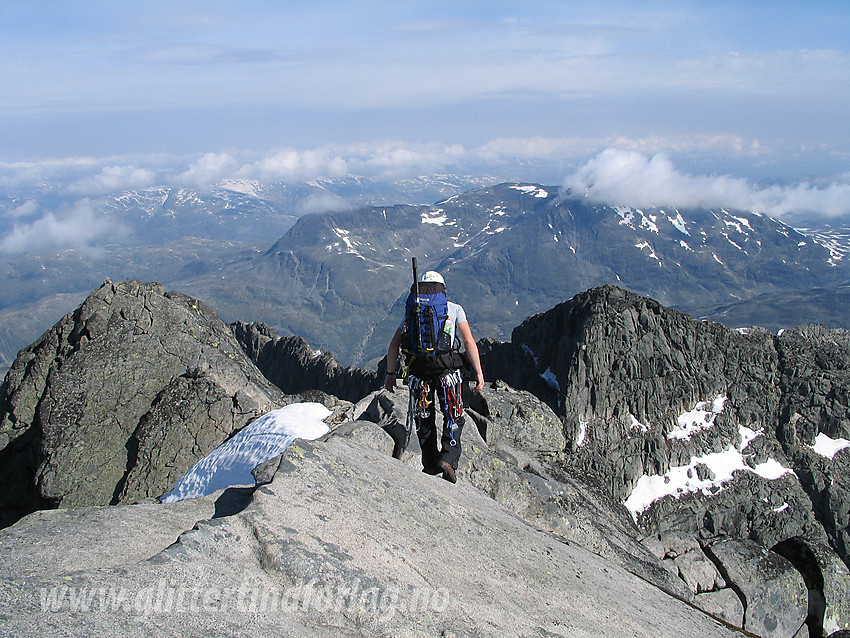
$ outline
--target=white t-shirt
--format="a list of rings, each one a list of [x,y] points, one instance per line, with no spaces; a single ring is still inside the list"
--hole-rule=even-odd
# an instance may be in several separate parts
[[[455,348],[461,346],[461,340],[456,328],[459,324],[468,321],[464,310],[460,305],[450,301],[448,301],[448,318],[446,322],[447,327],[450,329],[451,342]]]

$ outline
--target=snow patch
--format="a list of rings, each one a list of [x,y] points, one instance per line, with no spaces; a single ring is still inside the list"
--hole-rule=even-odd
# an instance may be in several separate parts
[[[225,190],[236,192],[255,197],[261,197],[261,187],[259,182],[255,180],[241,179],[224,179],[219,183],[219,187]]]
[[[693,409],[678,416],[677,419],[677,426],[666,435],[668,439],[674,439],[687,440],[694,434],[698,432],[712,427],[717,416],[722,412],[728,398],[723,395],[718,395],[712,402],[706,401],[697,403]]]
[[[436,209],[438,210],[427,212],[423,212],[421,218],[423,223],[432,224],[438,226],[444,226],[448,220],[448,218],[443,209]]]
[[[578,434],[576,438],[575,447],[581,447],[585,443],[587,432],[587,427],[588,423],[580,420],[579,423],[579,430]]]
[[[510,187],[511,188],[538,198],[545,198],[549,196],[549,193],[545,190],[537,186],[533,185],[515,185]]]
[[[536,355],[527,344],[522,344],[521,346],[524,352],[525,352],[531,356],[534,362],[535,367],[539,364],[539,360],[537,356]]]
[[[634,221],[635,217],[633,213],[630,208],[623,206],[615,206],[614,209],[622,220],[618,223],[621,225],[627,225],[634,228]]]
[[[735,472],[742,470],[755,473],[769,480],[775,480],[786,474],[794,474],[793,470],[783,467],[778,461],[771,459],[752,468],[746,464],[742,452],[761,432],[756,432],[743,426],[739,426],[741,441],[740,449],[731,444],[727,450],[691,458],[689,464],[672,468],[662,475],[646,475],[641,476],[625,503],[636,522],[639,515],[651,506],[655,501],[667,496],[679,497],[688,493],[701,492],[708,495],[722,489],[722,485],[732,479]],[[715,477],[701,479],[697,470],[697,465],[705,465]]]
[[[159,498],[163,503],[170,503],[189,498],[199,498],[225,488],[238,485],[249,486],[256,484],[251,472],[260,464],[280,454],[297,438],[311,440],[321,437],[330,430],[323,420],[332,412],[320,403],[297,403],[267,413],[244,428],[234,436],[198,462],[181,478],[170,492]]]
[[[842,450],[850,447],[850,440],[842,438],[833,439],[823,433],[819,433],[815,439],[815,444],[809,447],[816,453],[832,460],[836,454]]]
[[[661,260],[655,252],[652,246],[647,242],[645,241],[634,245],[635,247],[642,251],[645,248],[649,249],[649,256],[657,261],[660,265],[662,264]]]
[[[684,220],[678,210],[675,215],[667,218],[673,226],[680,232],[685,235],[690,236],[690,234],[687,228]]]
[[[631,423],[630,424],[630,429],[638,429],[643,432],[647,432],[650,430],[650,426],[643,423],[638,420],[635,416],[630,413],[629,415]]]
[[[747,229],[751,231],[753,230],[750,223],[746,218],[740,217],[735,216],[730,214],[724,210],[724,211],[730,218],[736,222],[735,226],[737,226],[739,232],[743,233],[742,227],[746,227]],[[727,220],[724,220],[724,223],[731,226],[733,224]]]
[[[540,376],[548,385],[560,393],[560,386],[556,375],[552,372],[551,368],[547,368]]]

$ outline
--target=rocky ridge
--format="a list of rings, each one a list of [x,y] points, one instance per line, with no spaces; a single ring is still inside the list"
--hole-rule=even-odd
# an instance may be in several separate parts
[[[835,442],[850,438],[850,403],[847,399],[850,332],[814,326],[772,334],[760,329],[735,331],[718,324],[697,321],[650,300],[609,285],[587,292],[529,319],[514,330],[511,343],[483,342],[485,374],[539,394],[562,416],[567,444],[563,454],[549,469],[582,474],[617,502],[626,503],[643,532],[656,539],[670,533],[686,533],[708,558],[720,555],[710,549],[718,537],[751,541],[765,550],[793,541],[818,554],[825,546],[830,566],[842,559],[835,581],[843,593],[833,601],[847,600],[848,483],[847,449],[829,458],[816,450],[819,436]],[[694,593],[718,591],[709,581],[693,587]],[[680,561],[676,552],[659,551],[657,557]],[[718,478],[731,462],[736,470]],[[678,572],[688,582],[687,569]]]
[[[21,352],[0,387],[0,512],[6,524],[35,509],[117,504],[164,493],[194,463],[259,414],[293,401],[266,379],[249,360],[225,324],[205,304],[179,293],[165,291],[161,286],[134,281],[115,283],[107,281],[74,312],[67,315],[32,345]]]
[[[252,323],[236,322],[230,325],[238,342],[265,377],[286,393],[293,394],[314,390],[322,391],[348,401],[357,401],[370,392],[379,388],[383,382],[382,370],[370,371],[352,367],[342,367],[331,354],[311,347],[303,338],[297,336],[283,337],[277,335],[268,325],[256,322]]]
[[[61,524],[65,536],[83,539],[98,510],[80,510],[72,520],[60,511],[3,531],[0,564],[18,571],[0,578],[0,610],[7,630],[18,636],[61,636],[69,631],[109,637],[128,634],[226,636],[244,632],[256,636],[433,636],[510,635],[536,637],[562,635],[622,636],[624,631],[634,635],[721,637],[739,635],[736,631],[589,551],[534,528],[467,483],[451,485],[342,435],[322,442],[289,447],[269,483],[255,490],[245,509],[224,517],[203,518],[176,538],[164,526],[151,534],[161,543],[159,552],[132,542],[146,527],[144,504],[112,507],[110,514],[127,525],[124,537],[111,536],[99,547],[81,542],[60,567],[47,562],[28,572],[19,569],[21,558],[30,552],[17,538],[43,539]],[[156,507],[176,527],[189,514],[177,504]],[[224,494],[208,497],[195,515],[210,511]]]
[[[625,502],[642,476],[663,475],[697,457],[743,443],[741,426],[752,432],[746,449],[750,468],[771,459],[794,472],[788,489],[792,504],[796,495],[811,500],[811,509],[815,518],[793,520],[785,531],[777,530],[774,536],[787,536],[791,526],[798,533],[811,532],[824,523],[838,552],[846,545],[846,531],[828,522],[840,520],[850,503],[841,504],[833,515],[822,508],[826,502],[839,504],[846,479],[840,453],[830,461],[813,450],[819,433],[835,439],[850,437],[850,403],[848,399],[850,332],[814,326],[772,334],[757,328],[738,332],[714,323],[697,321],[646,298],[610,286],[592,290],[524,322],[514,331],[511,344],[486,344],[485,363],[491,378],[505,378],[518,388],[526,387],[548,401],[564,419],[571,440],[570,465],[593,473],[613,498]],[[680,418],[700,404],[711,404],[720,397],[716,407],[701,414],[697,423],[686,428]],[[733,531],[746,538],[751,529],[729,529],[716,518],[714,532]],[[684,510],[683,504],[705,495],[697,493],[677,498],[676,510]],[[753,474],[745,491],[758,491],[759,477]],[[508,358],[523,360],[525,365],[504,366]],[[693,519],[705,518],[706,510],[693,512]],[[783,504],[767,502],[771,509]]]
[[[844,434],[845,340],[840,333],[811,327],[776,336],[757,330],[744,334],[694,320],[615,287],[592,290],[517,327],[513,343],[481,342],[488,376],[505,375],[469,403],[458,486],[492,502],[483,509],[464,500],[457,520],[443,493],[450,486],[419,472],[416,440],[402,453],[397,443],[407,410],[406,393],[373,392],[355,404],[325,394],[351,392],[354,397],[375,380],[374,374],[340,367],[330,356],[258,324],[223,325],[202,303],[151,284],[106,284],[22,355],[2,386],[2,473],[24,468],[35,489],[29,508],[62,506],[61,511],[33,514],[1,533],[0,564],[31,567],[32,575],[3,581],[2,588],[49,627],[59,617],[38,608],[37,593],[65,573],[82,587],[120,587],[147,593],[186,570],[173,560],[185,561],[222,590],[239,591],[234,575],[240,570],[278,592],[301,591],[311,577],[338,592],[367,581],[381,590],[416,587],[364,553],[360,540],[381,523],[402,539],[395,550],[377,545],[417,572],[437,591],[429,566],[448,553],[468,567],[458,554],[503,562],[494,579],[461,574],[459,581],[483,598],[462,600],[469,621],[443,609],[425,619],[402,612],[389,627],[359,607],[346,607],[330,620],[312,608],[287,609],[282,627],[293,635],[305,630],[418,635],[474,631],[532,623],[517,635],[549,635],[572,630],[607,635],[623,618],[599,617],[596,602],[576,617],[559,606],[542,612],[531,603],[496,609],[481,600],[504,600],[504,583],[528,583],[525,570],[545,569],[560,596],[625,598],[646,586],[663,595],[641,593],[670,614],[672,624],[661,626],[638,613],[635,628],[640,635],[714,632],[693,609],[682,617],[665,599],[691,604],[758,635],[791,636],[807,621],[812,636],[850,623],[850,575],[839,557],[842,539],[842,451],[828,461],[808,443],[821,433]],[[253,358],[288,392],[299,391],[336,409],[332,432],[324,441],[298,445],[254,471],[267,488],[228,491],[169,522],[171,506],[155,506],[162,537],[112,559],[107,552],[43,572],[24,551],[28,539],[47,538],[56,524],[78,521],[77,534],[119,520],[66,506],[104,504],[104,494],[80,490],[79,477],[51,460],[89,454],[108,470],[94,477],[111,487],[109,504],[162,494],[196,459],[202,444],[211,450],[264,409],[245,410],[249,397],[275,407],[297,400],[264,379]],[[731,449],[747,459],[747,466],[716,486],[657,499],[643,510],[622,507],[647,477],[667,475],[690,460]],[[129,437],[111,436],[92,447],[91,419],[117,413],[122,401],[101,390],[103,378],[121,380],[124,398],[145,378],[156,388],[145,412],[122,415],[119,422],[136,423]],[[577,572],[542,568],[526,534],[502,522],[507,513],[574,552]],[[195,515],[200,523],[171,549],[158,553],[154,546]],[[82,617],[111,633],[123,622],[138,622],[132,604],[114,618]],[[471,544],[485,527],[514,558]],[[681,413],[714,399],[699,424],[682,425]],[[771,479],[751,471],[770,461],[796,469]],[[183,621],[220,632],[210,614],[190,613]],[[255,609],[249,619],[264,636],[271,619]],[[586,581],[583,566],[617,578]],[[152,626],[174,630],[180,623],[157,615]],[[702,478],[713,474],[708,460],[689,469]],[[466,516],[475,517],[467,538],[455,538]],[[433,519],[432,507],[450,508],[446,525]],[[50,420],[57,404],[78,419]],[[114,483],[112,458],[124,460],[124,474]],[[42,495],[42,481],[66,497],[52,500]],[[192,452],[163,462],[163,453]],[[17,516],[27,509],[7,499]]]

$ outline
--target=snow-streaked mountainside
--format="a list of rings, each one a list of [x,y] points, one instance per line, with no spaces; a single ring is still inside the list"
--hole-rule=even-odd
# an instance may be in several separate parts
[[[253,316],[283,331],[299,334],[333,353],[346,364],[367,362],[380,356],[399,319],[400,301],[410,281],[410,257],[418,256],[421,268],[440,270],[447,279],[450,296],[466,307],[477,336],[507,337],[511,328],[525,318],[597,285],[613,283],[688,312],[750,299],[759,295],[835,287],[850,279],[850,266],[834,240],[827,241],[822,234],[806,234],[763,214],[727,210],[615,207],[592,203],[550,187],[534,184],[505,184],[458,194],[428,206],[383,206],[304,216],[267,252],[227,270],[224,279],[196,278],[181,283],[195,295],[208,300],[228,318],[245,314],[239,310],[251,299]],[[242,282],[236,290],[229,282]]]
[[[245,258],[249,252],[261,253],[290,228],[299,215],[319,211],[347,209],[352,206],[401,201],[426,203],[497,181],[491,178],[453,175],[434,175],[398,181],[353,177],[285,183],[268,183],[244,179],[228,179],[211,188],[197,189],[183,183],[105,193],[95,186],[90,192],[73,183],[45,183],[26,189],[0,183],[0,275],[5,283],[0,298],[0,375],[5,371],[19,349],[34,340],[62,314],[69,311],[106,278],[157,281],[172,284],[196,275],[220,276],[224,268]]]
[[[798,230],[762,214],[725,210],[617,207],[593,203],[550,185],[508,183],[471,190],[474,178],[445,175],[393,183],[357,178],[318,180],[297,184],[267,184],[251,180],[229,180],[206,192],[184,187],[158,187],[128,191],[88,201],[84,222],[98,229],[89,248],[43,247],[33,239],[33,251],[0,255],[0,268],[5,284],[0,306],[0,357],[6,361],[56,320],[55,309],[65,302],[68,310],[104,278],[157,280],[209,301],[224,318],[264,321],[282,333],[298,334],[335,355],[345,364],[370,362],[380,356],[398,320],[398,303],[410,281],[409,258],[417,255],[423,268],[439,269],[448,277],[450,295],[467,308],[476,336],[506,337],[509,330],[526,318],[591,287],[611,282],[696,315],[740,325],[758,324],[776,328],[817,321],[846,327],[850,295],[831,294],[849,280],[850,233],[839,226]],[[49,189],[42,192],[7,194],[0,217],[0,232],[23,227],[51,209],[58,218],[80,214],[76,209],[61,210],[61,194]],[[817,287],[826,301],[807,305],[806,296]],[[419,204],[433,194],[436,204]],[[411,204],[365,205],[383,201]],[[788,303],[768,303],[789,296]],[[41,317],[40,307],[54,313]]]

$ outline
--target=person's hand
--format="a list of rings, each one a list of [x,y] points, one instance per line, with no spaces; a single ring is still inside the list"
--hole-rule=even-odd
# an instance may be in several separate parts
[[[384,388],[388,391],[392,393],[395,391],[396,377],[395,375],[387,374],[385,377]]]
[[[478,393],[482,391],[484,387],[485,383],[483,372],[477,372],[477,382],[473,389],[474,392]]]

